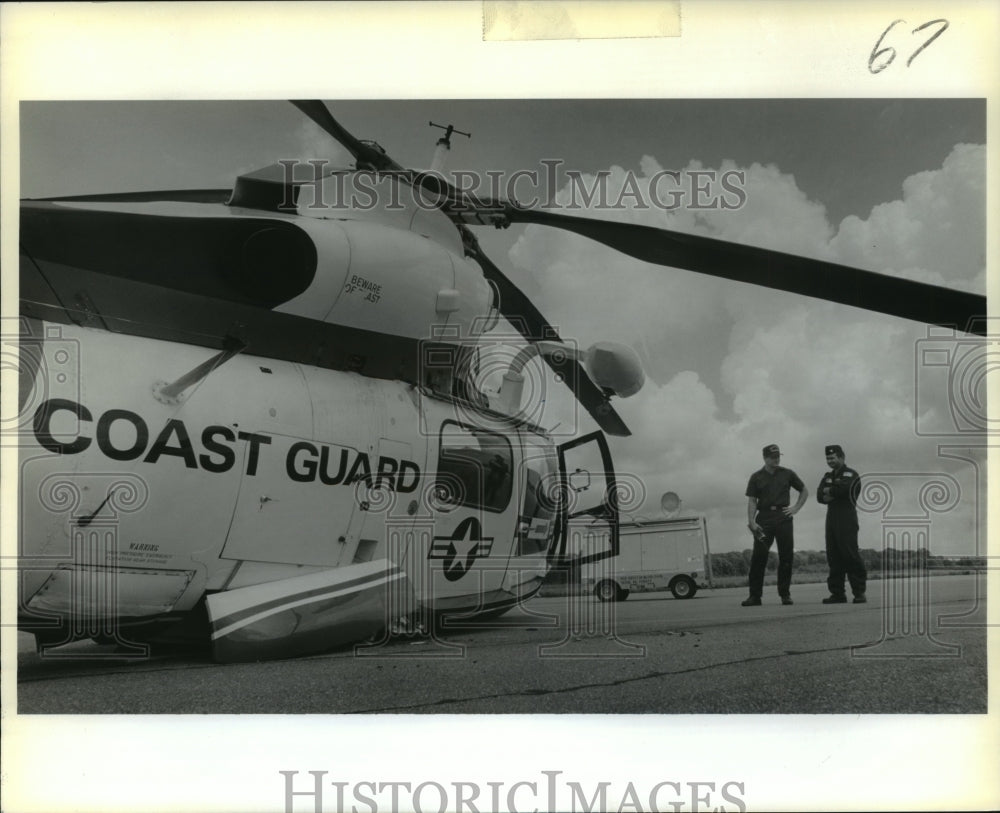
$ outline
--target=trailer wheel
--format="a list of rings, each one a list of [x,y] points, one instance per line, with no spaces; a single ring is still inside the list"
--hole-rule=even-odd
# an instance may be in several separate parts
[[[598,583],[595,589],[595,594],[599,601],[603,602],[620,601],[623,597],[623,592],[616,582],[607,579]]]
[[[678,599],[691,599],[696,593],[698,588],[696,583],[688,576],[678,576],[670,583],[670,589],[674,597]]]

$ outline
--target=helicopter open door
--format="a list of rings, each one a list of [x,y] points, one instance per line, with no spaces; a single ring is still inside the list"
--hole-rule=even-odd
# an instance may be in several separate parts
[[[514,489],[518,500],[515,545],[510,557],[504,582],[504,590],[513,595],[524,597],[530,596],[540,588],[549,570],[549,556],[559,527],[560,493],[560,478],[556,450],[550,439],[531,429],[522,427],[519,431],[520,466],[515,478]]]
[[[619,517],[617,487],[611,455],[604,432],[597,431],[561,445],[557,448],[563,496],[559,533],[555,541],[553,555],[555,561],[579,564],[617,556],[619,549]]]
[[[520,453],[502,427],[488,428],[484,424],[446,419],[437,431],[435,474],[429,506],[431,510],[432,532],[415,538],[406,553],[417,599],[440,610],[483,608],[503,601],[504,576],[514,547],[517,498],[514,489],[514,476]]]

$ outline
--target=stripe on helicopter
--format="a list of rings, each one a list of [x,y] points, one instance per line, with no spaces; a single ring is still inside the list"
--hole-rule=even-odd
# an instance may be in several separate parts
[[[212,606],[224,612],[212,620],[213,631],[211,638],[216,640],[267,617],[302,606],[338,598],[347,598],[376,587],[382,587],[403,578],[404,574],[387,559],[381,563],[368,563],[354,567],[329,571],[242,588],[210,596],[209,607],[210,615],[214,615]],[[346,578],[357,573],[358,567],[371,571],[373,564],[376,571],[352,578]],[[287,592],[291,582],[295,582],[296,590],[293,594]],[[244,605],[247,600],[255,602],[236,610],[233,605]],[[227,604],[231,606],[231,612],[224,611]],[[318,582],[324,582],[316,586],[307,586]],[[351,574],[342,573],[348,569],[352,570]]]

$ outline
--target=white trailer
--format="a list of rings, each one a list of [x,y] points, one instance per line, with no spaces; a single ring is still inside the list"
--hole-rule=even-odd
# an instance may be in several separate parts
[[[621,524],[619,535],[619,552],[617,556],[586,563],[581,566],[581,585],[585,591],[593,591],[600,601],[622,601],[632,592],[671,591],[676,599],[691,599],[700,587],[711,586],[711,567],[705,516],[692,516]]]

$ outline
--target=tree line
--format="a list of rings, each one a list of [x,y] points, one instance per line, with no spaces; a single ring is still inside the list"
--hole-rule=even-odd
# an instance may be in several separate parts
[[[932,555],[926,547],[915,550],[888,547],[883,550],[868,548],[860,549],[859,553],[869,573],[891,572],[921,568],[930,569],[985,569],[985,556],[952,556]],[[711,554],[713,576],[740,576],[748,574],[752,553],[751,548],[740,551]],[[793,569],[801,571],[827,570],[827,561],[825,551],[803,550],[794,552]],[[768,558],[767,571],[773,572],[777,570],[778,557],[776,551],[771,550]]]

